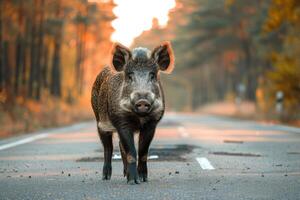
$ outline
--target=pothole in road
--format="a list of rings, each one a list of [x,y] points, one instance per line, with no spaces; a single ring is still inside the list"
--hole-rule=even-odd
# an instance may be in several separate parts
[[[196,148],[197,148],[196,146],[188,145],[177,145],[173,146],[165,146],[153,148],[150,148],[150,155],[158,155],[159,158],[156,160],[163,161],[186,161],[186,159],[185,155],[189,154],[190,153]]]
[[[186,155],[192,152],[195,148],[200,148],[192,145],[162,145],[164,146],[153,147],[155,148],[150,148],[149,153],[149,157],[147,158],[151,160],[149,161],[179,161],[183,162],[187,160]],[[75,161],[78,162],[99,162],[104,160],[104,158],[99,156],[100,157],[84,157],[77,160]],[[121,157],[119,152],[115,152],[113,155],[113,160],[117,160],[121,161]],[[104,153],[99,151],[99,150],[95,151],[102,155]]]
[[[227,152],[226,152],[211,152],[209,153],[214,155],[229,156],[235,156],[250,157],[261,157],[261,156],[260,154],[244,153]]]

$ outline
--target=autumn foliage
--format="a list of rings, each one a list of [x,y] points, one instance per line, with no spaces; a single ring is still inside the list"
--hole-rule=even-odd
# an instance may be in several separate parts
[[[91,3],[87,1],[73,0],[31,0],[27,1],[19,0],[12,1],[6,0],[0,0],[0,7],[0,113],[0,124],[7,124],[1,131],[1,134],[7,134],[11,132],[27,131],[42,127],[69,123],[75,120],[82,120],[91,116],[89,101],[89,90],[94,78],[107,60],[107,52],[111,45],[110,36],[113,30],[110,23],[114,17],[112,13],[113,3]]]
[[[280,34],[281,40],[281,48],[270,52],[270,59],[273,66],[272,71],[266,74],[269,79],[267,91],[272,95],[270,96],[275,96],[276,91],[282,91],[284,95],[284,120],[294,119],[299,118],[300,108],[300,37],[300,2],[296,0],[273,0],[268,13],[268,19],[267,19],[264,27],[265,33]]]
[[[170,21],[166,30],[156,27],[149,31],[142,34],[135,42],[150,45],[152,41],[163,39],[172,40],[175,51],[176,63],[175,73],[172,78],[163,77],[166,87],[166,93],[169,105],[173,108],[192,111],[206,104],[221,101],[228,101],[236,103],[252,101],[257,107],[256,115],[273,119],[291,120],[299,118],[300,111],[299,86],[300,81],[299,60],[299,42],[300,38],[299,27],[300,20],[299,13],[299,0],[253,0],[249,1],[239,0],[178,0],[176,8],[170,13]],[[283,113],[276,113],[276,92],[284,92]]]
[[[182,0],[177,0],[175,8],[170,11],[167,27],[159,26],[158,20],[154,18],[151,30],[143,32],[139,37],[135,38],[133,46],[145,46],[151,49],[156,44],[170,39],[175,52],[175,69],[172,76],[161,76],[164,85],[168,110],[193,111],[206,104],[222,101],[233,102],[237,105],[241,102],[252,102],[256,109],[255,113],[271,119],[296,120],[300,118],[300,1],[296,0]],[[108,53],[111,47],[112,21],[115,17],[113,13],[114,4],[112,0],[12,0],[0,0],[0,116],[1,132],[6,134],[67,123],[88,118],[92,115],[89,101],[91,85],[100,69],[108,62]],[[279,91],[283,93],[283,110],[280,114],[276,110],[276,95]]]

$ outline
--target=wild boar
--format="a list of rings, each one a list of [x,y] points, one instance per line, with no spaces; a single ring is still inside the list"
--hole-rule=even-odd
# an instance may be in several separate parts
[[[154,135],[157,124],[161,119],[165,110],[165,104],[164,95],[160,79],[160,72],[171,73],[174,67],[174,57],[172,48],[170,42],[164,42],[153,50],[152,52],[145,48],[135,48],[132,52],[126,47],[118,43],[114,43],[111,53],[111,63],[99,73],[93,85],[92,90],[91,104],[96,118],[98,133],[102,142],[104,150],[103,180],[110,180],[112,172],[111,162],[113,150],[112,133],[117,132],[120,140],[119,145],[124,166],[124,176],[127,176],[127,182],[130,184],[137,184],[141,181],[146,182],[148,178],[147,165],[148,150]],[[139,133],[138,150],[138,166],[137,163],[137,152],[135,147],[134,138],[135,133]]]

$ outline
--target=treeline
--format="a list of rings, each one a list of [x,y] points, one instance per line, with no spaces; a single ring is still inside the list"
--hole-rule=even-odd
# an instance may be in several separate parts
[[[52,96],[61,99],[71,100],[83,94],[85,87],[90,84],[88,78],[99,71],[99,66],[105,62],[105,54],[107,50],[102,47],[110,48],[110,44],[109,38],[112,31],[110,23],[114,17],[112,13],[113,3],[90,3],[86,0],[0,0],[0,89],[1,103],[6,103],[14,101],[18,97],[25,99],[33,99],[38,101],[44,96]]]
[[[239,0],[183,0],[177,2],[177,7],[170,15],[170,20],[165,30],[157,27],[139,37],[136,43],[151,46],[152,41],[172,40],[176,56],[176,66],[173,76],[162,76],[165,83],[168,102],[171,108],[194,110],[205,104],[220,101],[228,100],[238,102],[245,101],[252,101],[256,103],[258,111],[274,116],[277,92],[283,92],[283,118],[290,119],[299,117],[300,113],[300,27],[300,1],[294,0],[253,0],[249,1]]]
[[[269,35],[271,37],[279,38],[279,48],[270,49],[269,55],[269,59],[272,64],[272,70],[266,73],[267,79],[262,81],[259,86],[259,91],[264,95],[258,96],[263,100],[257,99],[259,106],[262,110],[269,110],[270,108],[267,102],[274,102],[274,98],[277,91],[281,91],[284,95],[283,99],[283,119],[300,119],[300,50],[300,1],[296,0],[273,0],[268,11],[268,16],[263,28],[265,34]]]
[[[299,57],[300,51],[299,47],[300,41],[300,2],[296,0],[269,0],[265,1],[255,0],[250,1],[236,0],[218,0],[212,1],[202,0],[197,2],[188,18],[189,22],[177,29],[177,37],[174,42],[177,50],[177,60],[178,74],[186,77],[191,82],[193,101],[192,105],[195,109],[200,105],[210,102],[233,98],[237,101],[246,100],[255,101],[258,109],[264,113],[274,114],[276,101],[276,93],[281,92],[284,96],[282,101],[283,105],[283,119],[291,119],[299,117],[300,111],[300,61]]]
[[[175,38],[175,44],[178,53],[177,66],[179,69],[178,73],[186,75],[189,79],[193,88],[193,107],[197,107],[204,103],[237,97],[255,101],[258,82],[258,77],[263,75],[265,70],[271,68],[270,64],[266,58],[268,51],[266,47],[269,45],[273,46],[278,45],[278,38],[269,38],[263,35],[263,26],[267,17],[270,1],[265,1],[255,0],[246,2],[241,0],[230,1],[224,0],[214,0],[216,1],[200,0],[190,15],[189,22],[178,29],[179,38]],[[186,37],[190,35],[193,37]]]

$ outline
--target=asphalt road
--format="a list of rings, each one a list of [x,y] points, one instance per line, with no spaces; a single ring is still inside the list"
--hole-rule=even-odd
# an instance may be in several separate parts
[[[204,115],[188,115],[170,114],[165,116],[158,129],[150,150],[149,173],[149,182],[136,185],[127,185],[126,180],[122,175],[122,164],[119,153],[117,135],[115,139],[115,148],[112,179],[108,181],[101,181],[101,175],[103,160],[103,150],[97,134],[95,122],[80,123],[72,126],[49,130],[0,141],[0,200],[9,199],[13,200],[24,199],[32,200],[37,199],[96,199],[219,199],[269,199],[276,199],[291,200],[300,199],[300,129],[290,127],[252,122]]]

